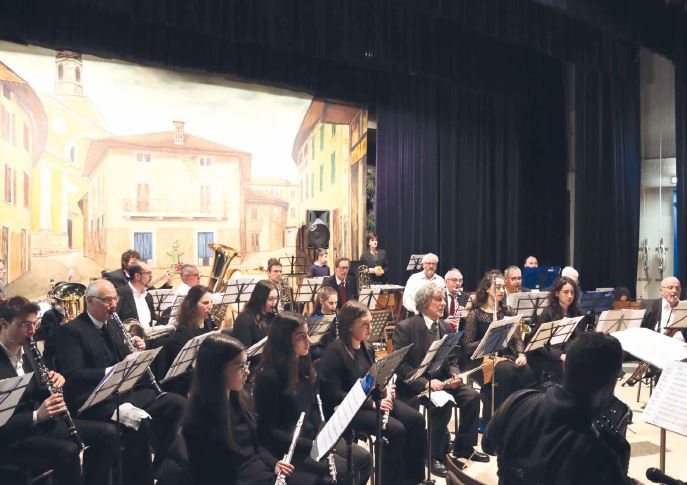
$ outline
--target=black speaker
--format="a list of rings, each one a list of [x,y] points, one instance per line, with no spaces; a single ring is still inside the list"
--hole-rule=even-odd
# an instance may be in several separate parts
[[[328,249],[330,236],[329,226],[330,222],[330,212],[327,210],[306,210],[307,232],[307,237],[308,249],[314,249],[321,248]]]

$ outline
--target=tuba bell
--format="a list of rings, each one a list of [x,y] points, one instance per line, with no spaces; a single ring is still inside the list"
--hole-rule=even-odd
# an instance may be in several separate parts
[[[214,251],[213,263],[207,287],[214,293],[224,291],[227,282],[236,270],[235,268],[228,272],[230,263],[235,257],[240,255],[238,251],[228,246],[216,243],[208,243],[208,248]]]
[[[369,274],[369,270],[368,266],[364,265],[360,265],[358,268],[357,281],[358,285],[358,289],[367,289],[371,288],[371,279]]]
[[[65,321],[70,321],[77,317],[81,311],[81,299],[84,295],[86,291],[85,285],[79,283],[65,282],[57,283],[48,295],[61,304],[65,311]]]

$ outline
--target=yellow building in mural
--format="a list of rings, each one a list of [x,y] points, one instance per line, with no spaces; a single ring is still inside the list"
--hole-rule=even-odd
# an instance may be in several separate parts
[[[364,233],[365,211],[365,181],[366,169],[363,137],[367,124],[367,112],[356,107],[313,100],[303,120],[294,142],[292,156],[299,170],[300,193],[300,223],[305,224],[306,210],[330,210],[330,265],[338,256],[347,256],[357,260],[360,255]]]
[[[246,228],[246,235],[247,251],[251,253],[274,251],[285,247],[285,239],[288,203],[274,195],[260,193],[250,188],[245,192]]]
[[[32,255],[58,254],[73,251],[84,251],[84,217],[78,204],[88,190],[90,181],[82,174],[87,151],[91,140],[109,136],[106,122],[92,101],[83,94],[83,67],[80,53],[59,52],[55,60],[55,88],[53,93],[40,95],[49,119],[49,127],[46,149],[37,166],[33,180],[32,194],[35,202],[32,209]]]
[[[268,198],[287,203],[286,211],[286,217],[283,241],[283,246],[290,250],[290,255],[296,245],[296,238],[299,226],[302,218],[299,211],[300,199],[300,189],[299,184],[285,179],[267,178],[253,178],[246,186],[257,194],[260,194]],[[248,237],[246,241],[251,241]],[[250,215],[247,211],[247,217]]]
[[[43,153],[46,141],[47,119],[43,105],[31,86],[4,64],[0,62],[0,165],[2,172],[0,176],[0,258],[4,261],[7,268],[6,282],[9,283],[30,269],[31,207],[35,204],[30,189],[35,165]]]
[[[119,257],[125,249],[134,248],[155,267],[169,267],[172,263],[172,248],[177,241],[181,261],[208,267],[213,256],[206,243],[216,242],[231,246],[245,255],[245,184],[250,177],[252,156],[248,153],[186,133],[183,121],[174,121],[174,131],[129,136],[109,137],[92,141],[87,151],[84,174],[89,180],[89,189],[80,204],[86,218],[85,237],[85,254],[108,268],[119,268]]]

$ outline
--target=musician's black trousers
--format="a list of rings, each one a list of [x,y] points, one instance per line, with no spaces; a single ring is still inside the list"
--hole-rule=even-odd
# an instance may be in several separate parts
[[[471,454],[477,442],[479,415],[479,395],[475,390],[465,385],[462,385],[455,389],[444,389],[453,396],[460,411],[458,432],[454,442],[453,451],[460,455],[465,454]],[[453,407],[450,403],[440,408],[433,407],[430,411],[431,427],[431,434],[432,458],[443,461],[446,447],[447,427],[451,418]]]

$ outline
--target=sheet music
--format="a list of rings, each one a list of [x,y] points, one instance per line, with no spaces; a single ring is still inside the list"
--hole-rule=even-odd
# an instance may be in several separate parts
[[[374,288],[364,288],[360,290],[358,301],[366,305],[368,308],[373,309],[377,307],[378,300],[379,296],[381,290],[378,288]]]
[[[262,339],[250,347],[246,350],[247,356],[249,358],[262,352],[262,350],[267,341],[268,337],[267,336]]]
[[[424,373],[427,367],[434,357],[436,353],[438,348],[442,345],[446,339],[448,335],[444,335],[440,340],[433,341],[424,357],[416,371],[408,380],[414,380],[420,378]]]
[[[29,384],[33,375],[33,371],[24,375],[0,380],[0,427],[4,426],[9,420],[13,414],[22,396]]]
[[[173,362],[161,383],[164,383],[186,372],[188,368],[193,365],[199,347],[203,340],[209,336],[220,332],[220,330],[216,330],[192,338],[186,342],[180,351],[176,356]]]
[[[666,365],[641,417],[643,421],[687,437],[687,363],[681,362],[671,362]]]
[[[345,398],[337,408],[332,416],[314,440],[310,455],[315,461],[320,461],[333,448],[360,408],[367,398],[367,392],[369,392],[370,380],[364,378],[357,381],[350,390]]]
[[[449,403],[455,404],[455,400],[453,396],[449,393],[445,391],[441,390],[439,391],[433,391],[431,394],[431,400],[433,404],[437,407],[442,407]]]
[[[411,254],[410,259],[406,269],[408,271],[418,271],[421,266],[421,261],[424,256],[424,254]]]
[[[319,343],[329,328],[336,317],[335,313],[329,315],[325,315],[314,323],[310,329],[309,335],[311,344],[315,344]]]
[[[623,350],[652,365],[661,369],[665,368],[670,362],[677,361],[682,361],[687,359],[687,346],[678,340],[664,335],[646,328],[631,328],[624,331],[610,333],[620,341]]]
[[[571,336],[575,328],[584,317],[584,315],[572,318],[566,317],[557,321],[553,329],[553,335],[550,341],[550,345],[557,345],[565,343]]]
[[[596,331],[608,334],[613,332],[626,330],[630,328],[640,328],[642,320],[646,311],[645,309],[638,310],[634,309],[621,309],[619,310],[606,310],[600,314],[596,327]]]
[[[512,317],[507,317],[501,320],[491,323],[471,358],[473,360],[483,356],[500,350],[506,346],[512,337],[517,328],[517,324],[521,317],[516,315]]]
[[[537,291],[535,292],[521,292],[510,295],[508,295],[508,299],[512,300],[512,304],[508,304],[515,310],[517,315],[522,316],[532,316],[536,307],[537,316],[542,313],[544,308],[548,306],[548,301],[549,291]]]
[[[545,322],[539,325],[536,332],[532,337],[526,347],[524,351],[525,353],[542,348],[544,348],[546,344],[550,339],[553,332],[553,328],[556,322],[552,321],[550,322]]]
[[[381,291],[389,291],[402,290],[406,287],[400,285],[392,284],[373,284],[372,283],[371,288],[375,289],[379,289],[381,293]]]
[[[666,324],[666,328],[687,328],[687,300],[681,300],[673,310],[672,308],[670,315],[668,323]]]

